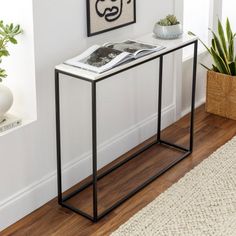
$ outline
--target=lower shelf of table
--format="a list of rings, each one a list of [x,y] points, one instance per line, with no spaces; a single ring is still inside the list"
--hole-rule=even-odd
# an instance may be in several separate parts
[[[158,142],[152,142],[138,150],[134,150],[128,153],[114,162],[105,167],[98,172],[98,181],[97,185],[98,189],[98,215],[97,219],[94,219],[93,214],[93,194],[92,177],[90,177],[81,183],[75,186],[64,194],[62,202],[59,204],[77,213],[82,215],[91,220],[96,221],[100,219],[127,200],[133,196],[176,164],[192,153],[190,151],[182,147],[163,141]]]

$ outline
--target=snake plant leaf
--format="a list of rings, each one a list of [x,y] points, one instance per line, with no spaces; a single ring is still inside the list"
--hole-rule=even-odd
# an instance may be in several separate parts
[[[214,65],[212,65],[213,71],[218,72],[219,72],[218,68]]]
[[[222,48],[220,41],[216,35],[211,29],[210,31],[212,32],[214,39],[214,45],[213,49],[218,52],[220,57],[226,62],[226,66],[228,63],[228,61],[227,56]]]
[[[215,41],[216,40],[212,39],[212,47],[215,51],[216,50],[216,46]]]
[[[235,36],[232,31],[230,23],[228,18],[227,17],[226,24],[226,31],[228,43],[228,55],[229,61],[233,61],[234,59],[234,38]]]
[[[210,48],[198,37],[199,42],[200,41],[210,54],[212,54]],[[197,38],[197,35],[190,31],[187,33],[192,36],[196,36]]]
[[[233,61],[234,59],[234,38],[229,42],[228,49],[229,61]]]
[[[199,64],[207,70],[211,70],[211,69],[204,65],[204,64],[201,63]]]
[[[213,36],[211,43],[211,47],[209,48],[202,40],[198,38],[199,40],[211,55],[214,62],[212,66],[212,70],[223,74],[234,75],[236,76],[236,58],[235,51],[234,40],[236,37],[236,33],[233,33],[232,30],[229,19],[227,19],[226,24],[226,30],[224,30],[222,24],[220,20],[218,20],[218,34],[217,34],[209,28]],[[207,66],[201,65],[208,70],[210,70]],[[193,33],[189,32],[190,36],[191,35],[197,36]]]
[[[221,44],[226,55],[228,54],[227,45],[226,41],[225,36],[224,30],[220,20],[218,18],[218,31],[221,43]]]
[[[235,62],[231,62],[230,64],[229,62],[229,66],[231,73],[231,75],[234,76],[236,75],[236,63]]]
[[[228,41],[231,41],[233,37],[233,33],[232,32],[230,23],[228,18],[227,17],[226,24],[226,32]]]
[[[229,69],[228,70],[228,65],[226,65],[226,63],[224,61],[217,53],[212,47],[211,50],[211,51],[213,59],[217,68],[218,68],[219,72],[224,74],[228,74],[230,75],[231,73]]]

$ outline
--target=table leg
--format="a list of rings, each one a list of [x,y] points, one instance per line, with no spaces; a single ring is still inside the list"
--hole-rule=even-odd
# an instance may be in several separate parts
[[[162,109],[162,92],[163,76],[163,56],[160,57],[159,68],[159,87],[158,102],[158,106],[157,121],[158,119],[157,124],[157,142],[160,142],[161,138],[161,119],[162,111],[161,113]]]
[[[62,177],[61,158],[61,141],[60,122],[60,93],[59,76],[59,72],[57,71],[55,71],[55,100],[56,118],[56,133],[57,151],[57,177],[58,195],[58,202],[61,206],[62,202]]]
[[[94,220],[96,223],[98,216],[98,209],[97,190],[97,148],[97,110],[96,91],[96,82],[92,82],[91,86],[92,88],[92,130],[92,157],[93,181],[93,214]]]
[[[194,139],[194,128],[195,110],[195,104],[196,86],[197,68],[197,58],[198,46],[198,42],[197,40],[194,44],[194,52],[193,65],[193,69],[192,86],[192,90],[191,107],[191,116],[190,133],[190,146],[189,148],[191,153],[193,151]]]

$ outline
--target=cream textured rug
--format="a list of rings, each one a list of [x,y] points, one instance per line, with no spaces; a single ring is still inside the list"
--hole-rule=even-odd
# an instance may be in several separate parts
[[[112,236],[153,236],[151,235],[160,236],[236,236],[236,137],[235,137],[187,174],[177,183],[171,187],[133,217],[112,234]]]

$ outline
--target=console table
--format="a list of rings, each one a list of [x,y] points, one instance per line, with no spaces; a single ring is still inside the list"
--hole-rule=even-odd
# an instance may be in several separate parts
[[[185,35],[182,38],[174,40],[159,40],[155,38],[150,34],[137,39],[145,43],[164,45],[165,49],[148,55],[138,59],[114,68],[101,74],[98,74],[78,68],[62,64],[55,67],[55,86],[56,120],[57,157],[57,171],[58,193],[58,203],[62,206],[71,210],[95,222],[96,222],[134,195],[161,175],[182,160],[191,154],[193,150],[194,126],[195,94],[196,82],[197,60],[198,41],[196,37]],[[98,174],[97,165],[97,95],[96,86],[104,80],[111,79],[115,75],[156,59],[159,59],[159,79],[158,108],[157,137],[155,141],[140,150],[101,174]],[[75,191],[65,196],[62,195],[62,176],[61,153],[60,100],[60,74],[62,74],[78,79],[86,81],[91,84],[92,108],[92,180]],[[190,130],[189,147],[183,147],[166,141],[161,138],[161,124],[162,102],[163,63],[164,56],[178,50],[186,47],[194,44],[193,70],[192,79],[192,88],[191,109]],[[124,197],[100,214],[98,212],[98,181],[106,176],[110,173],[141,154],[151,147],[156,144],[163,145],[166,147],[181,151],[181,156],[136,188],[132,190],[129,194]],[[92,186],[93,192],[93,214],[91,215],[69,204],[67,201],[90,186]]]

